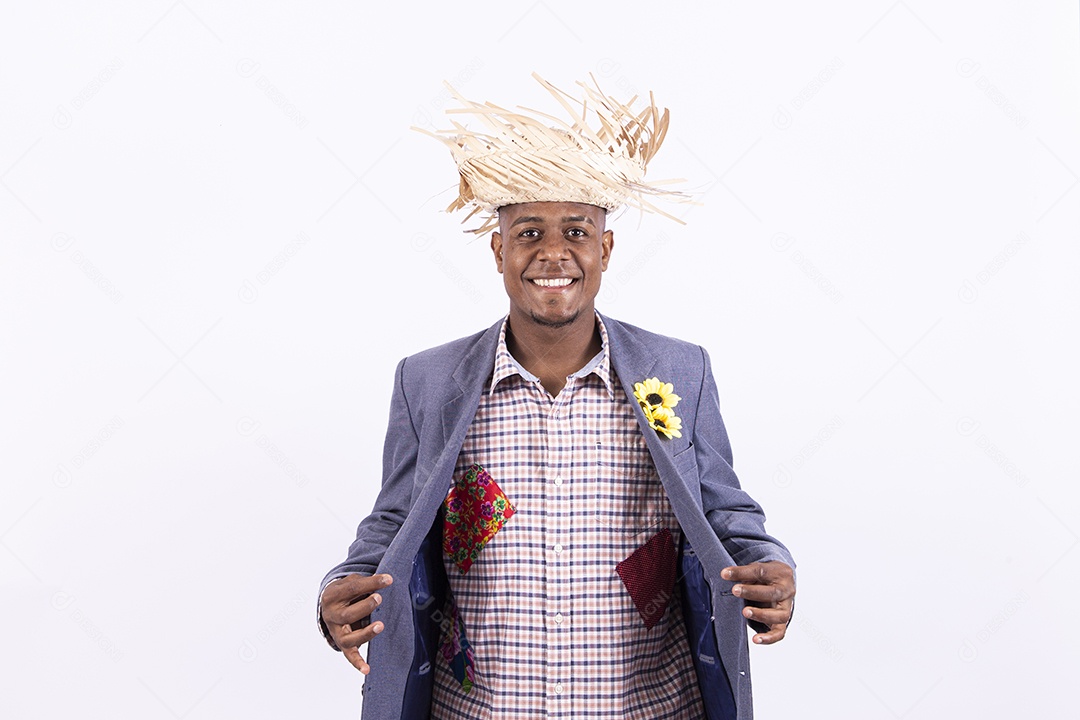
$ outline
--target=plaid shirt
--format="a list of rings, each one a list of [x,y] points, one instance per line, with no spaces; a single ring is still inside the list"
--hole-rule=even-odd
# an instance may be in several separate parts
[[[569,377],[556,398],[510,356],[505,341],[506,321],[500,334],[490,387],[482,396],[456,465],[456,478],[474,463],[484,466],[517,510],[482,550],[465,575],[444,553],[447,576],[474,662],[474,684],[467,693],[441,654],[437,653],[432,720],[519,720],[540,718],[646,720],[696,720],[705,716],[685,632],[677,587],[660,622],[648,630],[615,567],[662,529],[669,529],[677,548],[681,535],[630,404],[609,363],[607,332],[598,317],[603,350],[583,368]]]

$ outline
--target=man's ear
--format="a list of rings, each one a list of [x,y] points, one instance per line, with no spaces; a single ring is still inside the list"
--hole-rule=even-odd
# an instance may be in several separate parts
[[[604,230],[602,237],[602,271],[606,271],[614,243],[613,230]]]
[[[500,274],[503,273],[503,264],[502,243],[501,234],[497,231],[493,231],[491,238],[491,248],[493,252],[496,264],[497,270]]]

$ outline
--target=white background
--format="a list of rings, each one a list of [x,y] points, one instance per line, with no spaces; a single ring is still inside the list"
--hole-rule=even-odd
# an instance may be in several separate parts
[[[261,3],[7,3],[0,26],[0,580],[3,599],[0,716],[118,718],[356,717],[361,677],[315,633],[318,580],[342,555],[376,494],[393,367],[403,355],[489,326],[508,306],[485,239],[473,240],[444,212],[457,183],[447,149],[408,126],[444,127],[445,78],[470,98],[556,110],[529,75],[534,70],[565,89],[592,72],[607,92],[625,97],[650,90],[673,112],[670,133],[649,177],[684,177],[704,204],[674,207],[687,225],[629,213],[615,220],[616,248],[597,306],[611,316],[704,345],[712,355],[739,475],[799,562],[798,619],[781,645],[752,649],[758,718],[1050,718],[1074,714],[1080,514],[1076,501],[1078,242],[1080,139],[1078,16],[1076,2],[574,3]]]

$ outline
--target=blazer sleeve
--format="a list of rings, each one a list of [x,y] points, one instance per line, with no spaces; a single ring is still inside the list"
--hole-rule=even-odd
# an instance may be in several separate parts
[[[701,348],[703,360],[703,375],[692,441],[698,466],[703,507],[707,520],[724,547],[737,565],[777,560],[786,563],[794,569],[795,563],[788,549],[778,540],[767,533],[764,528],[765,516],[760,506],[742,489],[732,466],[732,453],[726,429],[720,413],[718,392],[707,351]]]
[[[319,588],[318,620],[320,631],[334,649],[338,649],[331,638],[321,616],[321,596],[327,585],[337,579],[353,573],[368,575],[374,574],[386,550],[397,534],[409,511],[419,448],[419,437],[415,427],[406,394],[404,377],[406,358],[397,365],[383,454],[383,482],[371,513],[359,523],[355,539],[349,548],[346,559],[326,574]]]

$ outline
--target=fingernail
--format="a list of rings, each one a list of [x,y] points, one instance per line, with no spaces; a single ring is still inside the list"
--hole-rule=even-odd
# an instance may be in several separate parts
[[[741,596],[742,590],[742,589],[741,585],[735,585],[732,589],[732,593],[737,596]]]
[[[755,636],[754,641],[756,644],[760,644],[763,642],[763,638],[759,637],[760,636]]]
[[[752,618],[753,616],[753,612],[751,608],[745,608],[743,612],[745,618]]]
[[[374,594],[370,597],[375,601],[376,605],[380,605],[382,601],[382,597],[378,594]]]
[[[376,634],[381,633],[384,627],[381,623],[377,623],[377,624],[373,626],[373,633]]]

